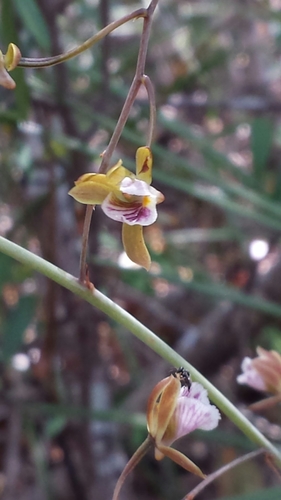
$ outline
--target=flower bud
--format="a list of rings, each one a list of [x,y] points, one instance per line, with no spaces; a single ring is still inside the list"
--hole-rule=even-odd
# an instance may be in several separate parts
[[[275,394],[281,394],[281,357],[279,353],[273,350],[269,351],[257,346],[257,357],[253,359],[245,357],[241,365],[242,373],[237,378],[237,383],[247,385],[257,390],[269,392]]]
[[[16,85],[15,81],[11,77],[8,72],[14,69],[18,64],[21,58],[21,54],[19,49],[14,43],[10,43],[8,47],[7,53],[4,55],[0,49],[0,85],[1,85],[8,89],[15,89]]]

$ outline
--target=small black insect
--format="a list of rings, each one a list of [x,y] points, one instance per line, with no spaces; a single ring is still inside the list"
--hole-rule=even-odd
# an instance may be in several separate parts
[[[187,370],[182,367],[177,368],[179,369],[173,369],[171,372],[171,373],[174,377],[179,379],[180,382],[182,387],[186,386],[189,390],[191,387],[192,382],[191,379],[190,374]]]

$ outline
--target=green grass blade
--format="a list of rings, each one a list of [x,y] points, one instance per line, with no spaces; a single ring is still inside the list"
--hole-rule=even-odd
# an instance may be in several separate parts
[[[259,183],[263,183],[268,160],[271,148],[273,136],[273,126],[271,120],[267,117],[257,117],[253,122],[251,128],[251,146],[253,157],[253,161],[254,175]]]
[[[14,0],[14,4],[21,19],[26,28],[33,36],[36,42],[40,48],[47,52],[49,52],[51,48],[51,40],[48,27],[37,3],[35,0]]]

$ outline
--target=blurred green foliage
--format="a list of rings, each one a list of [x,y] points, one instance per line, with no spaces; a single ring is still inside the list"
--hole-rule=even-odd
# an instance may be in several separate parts
[[[93,282],[177,349],[189,328],[199,332],[204,320],[213,328],[212,317],[220,314],[221,304],[238,313],[222,319],[226,339],[217,339],[217,350],[228,342],[232,346],[233,325],[239,324],[239,337],[224,359],[212,359],[212,378],[238,406],[244,396],[237,392],[235,378],[242,356],[258,344],[280,350],[280,289],[281,177],[280,70],[281,8],[278,1],[210,1],[160,0],[151,35],[146,70],[155,86],[158,111],[154,145],[154,184],[165,193],[166,201],[160,206],[158,222],[145,233],[153,259],[151,274],[119,264],[122,251],[119,225],[104,218],[99,208],[95,211],[91,234],[89,262]],[[61,464],[68,470],[77,470],[79,488],[70,487],[73,498],[90,499],[88,484],[79,467],[90,462],[87,447],[93,439],[87,420],[116,424],[118,431],[107,440],[131,455],[143,435],[145,425],[143,391],[148,393],[159,363],[159,378],[163,375],[159,360],[105,318],[101,318],[15,262],[0,253],[0,315],[2,382],[2,402],[11,412],[22,398],[24,402],[23,440],[18,443],[19,455],[27,454],[36,471],[34,479],[51,500],[65,497],[53,487],[52,473]],[[15,92],[1,90],[0,117],[0,234],[12,239],[77,276],[83,210],[68,199],[67,193],[77,178],[87,171],[96,171],[117,121],[134,74],[142,21],[136,21],[117,30],[104,42],[64,65],[44,70],[15,70],[12,74],[17,84]],[[106,21],[115,19],[145,4],[133,1],[63,0],[2,0],[0,8],[0,40],[3,53],[10,41],[18,44],[24,57],[41,57],[65,51],[82,42],[103,26]],[[193,481],[173,466],[157,464],[149,457],[135,477],[132,488],[141,498],[170,500],[185,495]],[[185,448],[209,471],[224,464],[229,449],[234,458],[241,448],[241,438],[225,422],[208,441],[200,437],[189,440]],[[274,475],[259,461],[252,473],[259,477],[260,490],[252,494],[253,479],[240,476],[241,495],[233,497],[237,492],[232,482],[236,476],[229,471],[229,487],[221,480],[211,491],[212,498],[251,500],[280,498],[280,489]],[[146,95],[141,93],[136,101],[113,160],[123,159],[126,166],[133,169],[136,146],[145,144],[149,113]],[[268,242],[268,252],[258,261],[249,252],[251,242],[261,240]],[[270,436],[273,428],[280,444],[280,416],[270,415],[263,426]],[[98,408],[99,397],[93,395],[100,382],[105,380],[107,408]],[[25,354],[29,362],[29,370],[21,372],[16,362],[15,354]],[[29,481],[21,458],[23,491]],[[186,356],[197,342],[191,334]],[[69,448],[73,445],[78,455],[72,463]],[[4,456],[8,457],[10,435],[8,430]],[[170,487],[166,487],[163,476],[169,478]],[[211,499],[208,490],[201,498]]]

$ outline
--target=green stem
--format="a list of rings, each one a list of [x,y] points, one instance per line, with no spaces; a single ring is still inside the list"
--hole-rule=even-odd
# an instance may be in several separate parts
[[[51,279],[100,310],[106,314],[115,321],[127,329],[170,364],[176,367],[181,366],[189,370],[193,379],[201,383],[207,390],[210,398],[220,409],[246,436],[260,447],[265,447],[281,464],[281,455],[274,445],[267,440],[237,408],[190,364],[150,330],[119,306],[103,294],[96,289],[92,291],[82,286],[76,278],[63,270],[16,244],[0,236],[0,251],[22,263],[27,266]]]
[[[77,47],[65,53],[57,55],[52,57],[42,58],[28,58],[22,57],[17,67],[40,68],[49,67],[66,61],[80,54],[91,47],[106,36],[119,27],[131,20],[136,19],[141,17],[145,18],[147,15],[147,9],[142,8],[135,11],[111,23]]]

